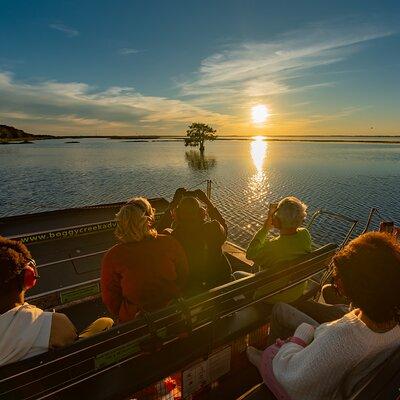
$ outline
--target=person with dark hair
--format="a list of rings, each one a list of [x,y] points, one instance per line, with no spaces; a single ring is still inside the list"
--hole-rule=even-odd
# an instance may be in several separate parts
[[[249,360],[258,367],[265,383],[275,392],[284,393],[286,399],[341,399],[349,397],[359,381],[373,370],[395,351],[400,346],[400,246],[392,237],[383,233],[371,232],[354,239],[333,258],[335,285],[340,294],[348,298],[354,308],[340,319],[319,325],[316,321],[289,305],[282,303],[276,304],[273,309],[270,330],[270,343],[278,338],[285,339],[291,335],[294,335],[285,341],[278,339],[275,346],[270,346],[263,352],[251,347],[247,349]],[[270,349],[277,349],[273,356]]]
[[[106,253],[102,261],[101,280],[102,298],[110,313],[120,322],[125,322],[133,319],[141,313],[153,311],[165,307],[173,300],[181,297],[186,284],[188,269],[185,253],[178,241],[169,235],[158,234],[153,227],[154,219],[154,210],[148,200],[140,196],[129,200],[116,215],[117,225],[115,233],[119,242]]]
[[[25,245],[20,242],[7,239],[0,236],[0,366],[31,357],[52,349],[63,347],[73,343],[78,337],[76,330],[72,323],[65,314],[44,311],[25,302],[25,293],[37,283],[38,275],[35,262]],[[114,322],[109,318],[100,318],[85,330],[79,337],[87,337],[111,327]]]
[[[176,191],[170,208],[167,212],[164,221],[168,220],[168,213],[172,221],[172,229],[166,230],[174,237],[178,240],[184,249],[188,259],[189,271],[189,275],[187,287],[185,291],[186,295],[193,295],[228,282],[232,280],[230,264],[224,254],[222,248],[227,236],[227,226],[224,219],[218,210],[201,190],[189,191],[181,188]]]

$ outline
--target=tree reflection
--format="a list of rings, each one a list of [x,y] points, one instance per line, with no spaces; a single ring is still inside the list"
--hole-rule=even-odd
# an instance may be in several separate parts
[[[216,164],[216,160],[215,157],[210,156],[206,156],[199,151],[195,150],[190,150],[185,152],[185,158],[187,162],[190,169],[198,171],[204,170],[208,170],[214,168]]]

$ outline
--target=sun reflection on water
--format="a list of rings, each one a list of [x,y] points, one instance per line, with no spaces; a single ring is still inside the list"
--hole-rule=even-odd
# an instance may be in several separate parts
[[[259,201],[264,199],[268,192],[269,188],[268,176],[265,169],[265,163],[267,158],[268,152],[268,144],[262,136],[255,136],[250,144],[250,152],[253,163],[256,171],[251,177],[249,181],[248,188],[248,202],[251,203],[255,201]]]
[[[251,155],[253,162],[258,174],[262,173],[267,151],[268,145],[267,143],[262,136],[256,136],[252,142],[251,143]]]
[[[265,165],[268,154],[268,142],[261,136],[255,136],[250,143],[250,153],[253,164],[255,168],[255,173],[249,178],[247,187],[245,193],[247,204],[246,208],[248,211],[248,221],[251,225],[246,225],[246,228],[254,232],[260,228],[262,222],[265,217],[265,210],[264,203],[269,196],[270,188],[268,171]]]

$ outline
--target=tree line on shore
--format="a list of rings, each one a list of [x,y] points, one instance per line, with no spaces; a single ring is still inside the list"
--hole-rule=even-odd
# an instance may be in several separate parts
[[[49,135],[36,135],[28,133],[20,129],[18,129],[14,127],[6,125],[0,125],[0,141],[4,142],[21,140],[22,141],[26,141],[38,139],[53,138],[53,136]]]

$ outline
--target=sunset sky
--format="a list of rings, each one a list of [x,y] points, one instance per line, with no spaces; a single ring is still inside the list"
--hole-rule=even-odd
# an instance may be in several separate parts
[[[67,135],[127,135],[142,134],[183,135],[190,122],[205,122],[215,127],[220,135],[391,135],[400,134],[400,1],[301,1],[297,0],[195,1],[101,1],[6,1],[0,0],[0,124],[12,125],[32,133]],[[265,122],[254,123],[255,105],[267,115]]]

